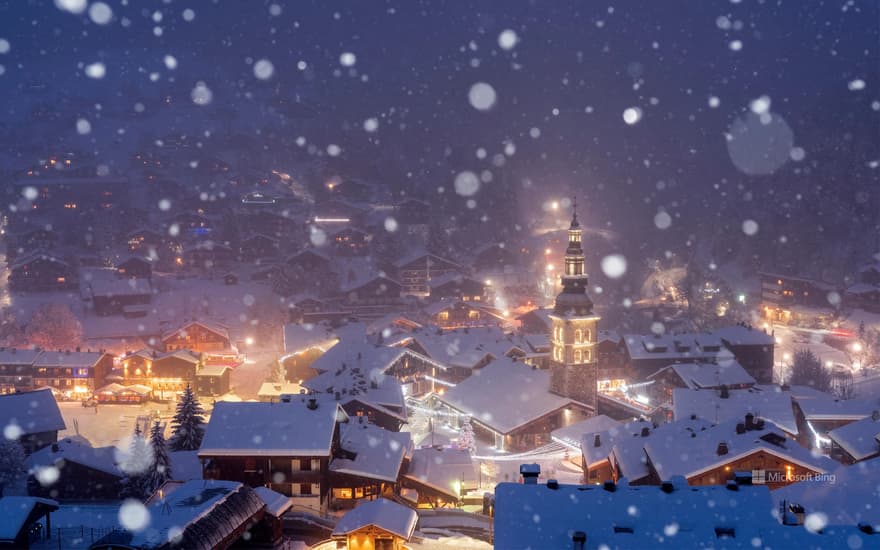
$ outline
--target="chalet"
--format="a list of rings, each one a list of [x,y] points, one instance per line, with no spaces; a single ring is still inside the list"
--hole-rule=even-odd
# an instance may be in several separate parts
[[[33,366],[41,352],[37,350],[8,348],[0,348],[0,395],[33,389]]]
[[[371,500],[392,491],[409,445],[409,435],[390,432],[356,421],[350,422],[348,416],[336,402],[319,400],[312,396],[298,395],[276,403],[243,402],[239,403],[220,402],[215,406],[198,455],[203,462],[205,479],[226,479],[238,481],[253,487],[266,487],[293,498],[294,503],[316,509],[347,508],[363,500]]]
[[[622,340],[625,365],[631,380],[643,380],[651,374],[674,363],[716,363],[720,360],[733,360],[733,354],[724,347],[720,339],[707,333],[693,334],[661,335],[625,335]]]
[[[396,262],[397,278],[401,283],[405,294],[428,296],[430,290],[429,283],[433,278],[461,271],[461,266],[456,263],[427,252],[418,252]]]
[[[398,479],[405,467],[406,460],[413,451],[409,432],[391,432],[365,422],[364,417],[360,417],[340,426],[340,445],[329,465],[328,481],[331,487],[330,509],[337,510],[359,507],[382,496],[395,496]]]
[[[209,365],[201,368],[195,375],[195,392],[201,396],[217,396],[229,393],[230,389],[230,382],[231,368],[226,365]]]
[[[764,317],[771,321],[785,323],[789,323],[793,320],[795,308],[799,307],[827,309],[832,307],[828,299],[829,293],[836,290],[834,286],[825,282],[807,278],[763,272],[760,274],[761,284],[761,305]]]
[[[329,271],[330,263],[330,259],[325,255],[311,248],[307,248],[298,252],[286,260],[286,265],[290,267],[295,267],[308,273],[312,273]]]
[[[199,354],[183,349],[180,349],[159,354],[153,359],[150,371],[151,377],[149,384],[153,389],[155,395],[161,400],[168,398],[184,390],[187,385],[193,385],[196,381],[196,375],[201,365],[201,358]]]
[[[121,488],[121,482],[125,475],[116,462],[117,449],[113,446],[96,448],[91,446],[88,441],[78,435],[62,439],[33,453],[27,460],[27,467],[29,474],[27,483],[29,494],[42,497],[49,497],[61,500],[109,500],[118,498]],[[45,471],[58,472],[57,479]]]
[[[157,357],[159,352],[153,349],[147,348],[132,352],[128,352],[119,360],[123,370],[123,382],[130,384],[146,384],[152,377],[152,361]]]
[[[247,540],[254,538],[251,529],[258,527],[265,517],[267,505],[257,492],[244,484],[232,481],[194,480],[182,484],[164,485],[161,492],[162,498],[151,498],[147,503],[146,513],[150,519],[150,528],[137,531],[122,529],[113,530],[90,546],[90,550],[137,550],[151,548],[185,548],[189,549],[230,548],[243,538]],[[157,536],[161,536],[161,543],[157,544]],[[271,541],[253,540],[254,543]]]
[[[372,502],[366,503],[347,513],[338,521],[331,535],[338,544],[350,549],[371,548],[386,550],[404,550],[408,548],[407,544],[413,536],[419,517],[414,510],[388,499],[379,499]]]
[[[386,276],[379,274],[366,280],[356,279],[340,289],[343,303],[348,307],[365,306],[381,306],[398,305],[402,302],[401,298],[402,288],[400,283]]]
[[[247,260],[251,261],[261,258],[267,258],[276,256],[279,251],[279,241],[275,238],[262,233],[257,233],[244,237],[239,244],[239,252],[241,260]]]
[[[454,300],[450,301],[443,300],[427,306],[424,311],[431,324],[444,329],[451,329],[469,327],[500,327],[505,325],[507,320],[500,312],[480,302],[466,302]]]
[[[42,227],[28,224],[29,225],[13,232],[8,232],[6,238],[7,246],[8,250],[14,252],[11,256],[36,250],[50,250],[59,244],[59,238],[57,233],[53,227],[48,224]]]
[[[64,290],[76,287],[77,279],[77,272],[70,263],[51,253],[38,251],[18,257],[14,263],[10,266],[9,281],[10,288],[14,290],[31,291],[47,291]]]
[[[71,219],[85,212],[89,213],[102,212],[116,208],[126,209],[130,206],[129,196],[130,184],[128,178],[96,177],[94,173],[94,167],[78,167],[67,165],[59,171],[58,160],[49,158],[49,165],[45,171],[33,171],[33,175],[16,180],[11,184],[20,197],[25,187],[35,187],[38,191],[37,198],[31,201],[33,208],[50,215]]]
[[[813,533],[803,527],[783,524],[767,510],[777,510],[766,487],[735,483],[719,486],[689,487],[685,480],[677,476],[655,487],[636,487],[622,483],[609,482],[603,485],[567,485],[552,479],[539,484],[540,466],[523,464],[523,483],[499,483],[495,490],[494,507],[494,547],[503,550],[522,548],[564,548],[580,550],[587,548],[641,548],[664,549],[745,546],[756,540],[765,547],[811,549],[845,547],[849,544],[867,548],[875,543],[876,536],[853,526],[828,525]],[[811,483],[819,489],[827,489],[826,484]]]
[[[830,453],[831,457],[845,464],[851,464],[871,459],[880,456],[880,411],[875,410],[870,417],[864,418],[828,432],[828,437],[832,443]]]
[[[674,476],[683,476],[691,486],[708,485],[722,485],[735,479],[735,472],[748,472],[752,483],[765,483],[771,490],[803,479],[816,478],[831,471],[836,464],[827,457],[814,455],[810,450],[789,439],[783,431],[771,423],[748,413],[743,419],[732,419],[710,427],[685,433],[681,431],[669,435],[661,426],[651,437],[635,439],[643,448],[650,474],[647,483],[655,485]],[[766,473],[764,479],[755,479],[754,471]]]
[[[559,443],[565,446],[568,452],[575,456],[568,457],[571,462],[580,466],[585,462],[581,458],[582,452],[581,443],[585,440],[586,436],[611,430],[617,432],[624,424],[605,415],[600,414],[552,431],[551,436],[552,441]]]
[[[65,430],[66,426],[54,396],[49,389],[31,391],[4,395],[0,395],[0,425],[5,427],[17,426],[20,430],[10,430],[9,433],[20,432],[17,438],[27,454],[57,442],[57,432]]]
[[[767,384],[772,383],[773,373],[775,339],[773,335],[754,328],[750,325],[744,323],[714,330],[712,334],[718,337],[726,348],[731,351],[737,362],[760,384]]]
[[[877,400],[865,397],[843,400],[827,393],[803,387],[793,386],[791,390],[795,421],[799,431],[799,441],[806,446],[810,446],[820,449],[827,449],[831,443],[827,436],[831,431],[841,428],[849,424],[872,416],[873,411],[877,409]]]
[[[436,403],[440,410],[448,414],[453,427],[458,427],[462,417],[470,415],[476,436],[500,449],[509,450],[528,450],[550,443],[550,433],[554,430],[581,420],[595,413],[581,403],[549,392],[549,372],[506,358],[499,358],[476,372],[469,378],[439,393],[436,397]],[[486,395],[493,395],[493,399],[487,399]]]
[[[520,262],[521,255],[518,250],[513,250],[507,247],[502,243],[492,243],[480,247],[476,250],[470,263],[474,271],[480,273],[502,273],[512,271],[516,269]]]
[[[465,277],[458,273],[450,273],[446,275],[433,278],[429,282],[431,300],[456,300],[466,302],[489,302],[489,295],[486,284],[471,278]]]
[[[129,278],[138,278],[150,280],[152,275],[152,265],[150,261],[145,258],[138,256],[129,256],[116,264],[116,271],[120,277]]]
[[[184,262],[191,267],[209,270],[216,267],[221,267],[228,266],[234,262],[236,258],[236,254],[230,246],[222,243],[209,240],[205,240],[184,248],[183,253]]]
[[[469,450],[447,447],[424,446],[413,451],[411,460],[401,479],[401,496],[410,500],[419,508],[456,507],[460,503],[462,495],[479,488],[478,464],[472,458]]]
[[[552,308],[539,308],[520,315],[516,319],[519,323],[520,332],[528,334],[550,334],[552,325],[549,316],[552,312]]]
[[[0,548],[13,548],[17,550],[27,550],[31,543],[33,530],[38,524],[42,528],[44,523],[48,541],[51,537],[51,513],[58,510],[58,503],[53,500],[34,497],[18,496],[0,497],[0,517],[4,518],[3,528],[0,532]]]
[[[720,364],[684,363],[670,365],[649,376],[647,380],[654,382],[650,386],[652,390],[652,401],[656,403],[671,403],[674,388],[707,389],[723,391],[728,391],[732,389],[746,389],[755,385],[755,379],[747,373],[743,367],[735,361]]]
[[[87,396],[94,392],[98,388],[104,385],[106,377],[113,368],[113,356],[103,352],[81,351],[45,351],[35,360],[33,378],[35,387],[50,387],[56,392],[68,398]]]
[[[845,290],[844,297],[844,304],[849,307],[862,309],[874,313],[880,313],[880,285],[873,285],[861,282],[852,285]]]
[[[283,343],[285,354],[280,360],[285,367],[287,380],[303,380],[313,376],[317,373],[309,367],[329,349],[338,343],[339,339],[329,326],[322,324],[310,324],[290,323],[283,326]]]
[[[95,278],[86,284],[86,295],[90,297],[94,311],[97,315],[104,316],[122,314],[128,317],[144,316],[148,313],[153,294],[152,284],[148,278],[129,278],[117,279]]]
[[[230,339],[228,330],[225,326],[215,323],[203,321],[190,321],[178,328],[161,336],[162,347],[166,351],[189,350],[198,353],[204,353],[214,355],[221,354],[231,351],[235,351]]]

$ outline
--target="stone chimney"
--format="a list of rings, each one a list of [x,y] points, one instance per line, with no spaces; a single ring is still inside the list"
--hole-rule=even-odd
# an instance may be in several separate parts
[[[719,442],[717,447],[716,452],[718,456],[722,456],[727,455],[729,451],[728,446],[726,442]]]
[[[307,404],[307,408],[311,410],[316,410],[318,407],[317,399],[314,397],[310,397]]]
[[[531,484],[536,485],[540,474],[540,464],[522,464],[520,467],[520,472],[523,485],[524,484]]]
[[[754,429],[754,422],[755,416],[751,413],[747,413],[745,416],[745,427],[747,431],[750,431]]]

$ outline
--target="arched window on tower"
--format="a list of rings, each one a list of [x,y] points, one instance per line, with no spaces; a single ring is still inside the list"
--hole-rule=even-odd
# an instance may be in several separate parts
[[[592,341],[591,334],[591,330],[589,329],[585,329],[584,334],[585,338],[584,342],[590,342]]]
[[[574,352],[574,363],[578,364],[579,363],[583,362],[582,350],[578,349],[577,348]]]
[[[591,349],[588,348],[584,350],[584,359],[583,357],[584,362],[589,362],[592,360],[591,357],[592,356]]]
[[[578,344],[583,342],[583,330],[581,329],[576,329],[575,334],[575,343],[579,343]]]

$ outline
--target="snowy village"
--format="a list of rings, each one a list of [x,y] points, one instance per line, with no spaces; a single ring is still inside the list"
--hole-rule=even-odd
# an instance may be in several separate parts
[[[595,550],[673,548],[880,549],[880,7],[862,2],[796,3],[726,0],[698,2],[359,2],[349,1],[21,0],[0,3],[0,197],[0,548],[47,550],[271,549],[276,550]]]

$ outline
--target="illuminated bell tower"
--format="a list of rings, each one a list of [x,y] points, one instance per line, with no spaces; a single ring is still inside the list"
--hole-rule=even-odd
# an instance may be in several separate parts
[[[564,262],[564,272],[561,277],[562,291],[558,294],[553,311],[550,315],[551,323],[551,392],[576,400],[597,410],[598,359],[596,353],[597,336],[599,316],[593,313],[593,304],[587,292],[588,277],[585,271],[585,259],[582,247],[582,230],[578,222],[575,202],[573,206],[573,216],[568,232],[568,242]]]

